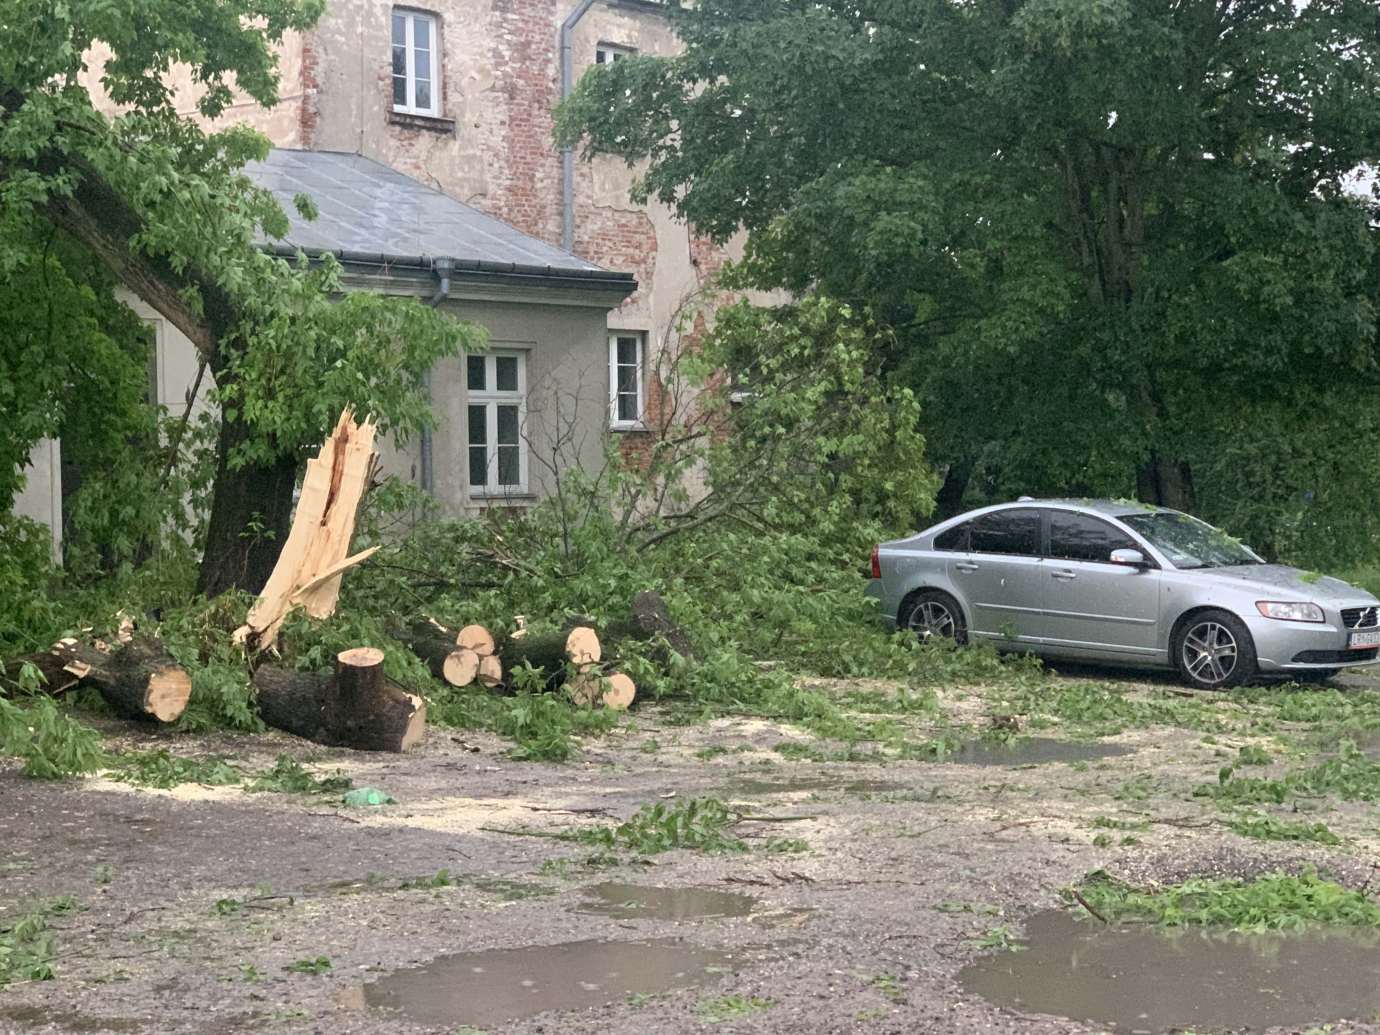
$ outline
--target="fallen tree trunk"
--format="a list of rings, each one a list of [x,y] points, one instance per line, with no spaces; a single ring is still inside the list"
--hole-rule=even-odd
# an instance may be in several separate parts
[[[20,668],[26,663],[33,665],[44,677],[43,691],[56,695],[85,684],[96,688],[113,710],[124,717],[167,723],[174,721],[185,711],[191,692],[191,677],[166,651],[158,641],[148,637],[130,638],[121,649],[113,650],[107,645],[84,644],[74,639],[60,641],[47,651],[6,662],[4,682],[7,689],[19,689]]]
[[[528,633],[520,637],[509,637],[499,644],[497,654],[505,674],[524,664],[543,670],[550,677],[563,681],[567,663],[572,661],[579,665],[597,662],[603,653],[598,636],[593,629],[586,626],[577,626],[569,630],[541,633]]]
[[[383,677],[383,651],[364,646],[340,653],[334,675],[293,672],[268,665],[260,666],[253,676],[261,714],[267,724],[317,742],[369,751],[405,752],[422,738],[425,728],[425,702]]]
[[[697,652],[688,634],[672,618],[664,599],[654,591],[641,591],[634,596],[630,615],[627,619],[611,623],[605,629],[605,638],[613,645],[625,639],[645,643],[661,640],[652,651],[651,659],[663,668],[669,668],[674,661],[673,654],[689,662],[697,661]]]

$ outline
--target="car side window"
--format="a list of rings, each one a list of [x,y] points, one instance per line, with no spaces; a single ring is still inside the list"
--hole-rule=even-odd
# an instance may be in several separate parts
[[[1038,510],[1021,508],[994,512],[979,517],[970,522],[970,550],[974,552],[1026,556],[1040,556],[1040,514]]]
[[[1083,514],[1057,511],[1050,514],[1050,544],[1049,557],[1055,559],[1109,563],[1111,551],[1119,549],[1140,549],[1139,545],[1128,536],[1102,520]]]
[[[968,536],[971,522],[965,522],[947,530],[935,537],[934,544],[934,549],[938,551],[966,551],[968,547]]]

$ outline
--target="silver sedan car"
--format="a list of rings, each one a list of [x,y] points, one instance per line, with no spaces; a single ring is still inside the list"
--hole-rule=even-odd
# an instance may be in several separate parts
[[[1066,659],[1175,669],[1186,683],[1205,690],[1235,686],[1259,674],[1289,674],[1308,679],[1325,679],[1342,669],[1374,662],[1380,652],[1380,599],[1339,580],[1267,562],[1224,532],[1179,511],[1124,501],[1026,500],[976,510],[942,522],[907,539],[883,543],[874,550],[868,594],[878,600],[885,620],[927,639],[986,640],[1000,648]]]

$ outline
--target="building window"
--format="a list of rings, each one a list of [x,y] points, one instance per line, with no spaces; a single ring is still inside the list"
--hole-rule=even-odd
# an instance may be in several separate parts
[[[606,43],[599,43],[596,49],[595,62],[600,65],[612,64],[636,53],[632,49]]]
[[[610,412],[611,426],[615,429],[635,429],[643,427],[645,414],[644,372],[645,335],[641,332],[618,331],[610,333],[609,344],[610,387]]]
[[[440,116],[439,82],[440,74],[438,21],[434,15],[396,8],[392,12],[392,66],[393,110],[404,113],[433,116]]]
[[[523,352],[496,351],[466,355],[468,482],[472,496],[522,494],[527,491],[528,466],[527,445],[522,435],[526,402],[526,356]]]

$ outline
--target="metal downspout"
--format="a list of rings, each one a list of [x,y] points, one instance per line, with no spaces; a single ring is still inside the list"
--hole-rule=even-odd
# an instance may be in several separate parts
[[[428,495],[434,495],[433,435],[430,426],[424,426],[421,431],[420,448],[421,486]],[[453,260],[449,258],[437,258],[433,264],[433,269],[439,278],[439,283],[436,291],[427,301],[428,306],[435,308],[445,301],[450,291]],[[430,407],[432,400],[431,390],[432,386],[431,370],[429,366],[423,373],[422,380],[428,406]]]
[[[560,38],[561,56],[561,99],[564,100],[570,96],[574,86],[574,30],[595,0],[581,0],[562,25]],[[574,148],[566,147],[561,150],[562,172],[562,248],[567,252],[573,252],[575,231],[575,206]]]

